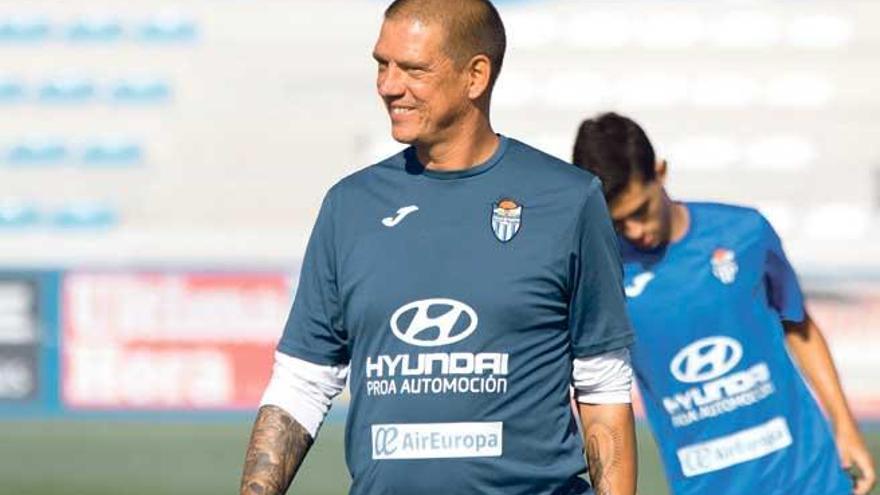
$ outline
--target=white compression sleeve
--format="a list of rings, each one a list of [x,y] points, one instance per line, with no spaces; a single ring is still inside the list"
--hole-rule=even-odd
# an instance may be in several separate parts
[[[585,358],[578,358],[574,360],[573,365],[572,380],[577,401],[581,403],[604,404],[631,403],[631,391],[633,372],[630,361],[630,354],[627,348],[617,350]]]
[[[330,408],[333,399],[344,389],[349,369],[348,365],[340,366],[319,365],[281,353],[276,351],[272,377],[263,395],[260,405],[274,405],[286,411],[315,438],[320,427]]]

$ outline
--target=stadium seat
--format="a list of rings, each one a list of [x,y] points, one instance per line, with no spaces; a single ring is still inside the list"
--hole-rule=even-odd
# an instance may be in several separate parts
[[[197,31],[195,22],[187,18],[174,14],[160,14],[144,23],[138,28],[138,35],[141,40],[149,42],[167,42],[190,41],[196,37]]]
[[[670,147],[669,159],[674,163],[676,168],[684,170],[720,170],[742,162],[741,147],[737,140],[728,135],[691,135],[672,143]]]
[[[68,40],[80,42],[109,42],[119,40],[123,34],[123,27],[121,23],[114,18],[107,16],[97,16],[93,17],[84,17],[77,20],[66,28],[66,36]]]
[[[612,89],[607,78],[593,72],[565,71],[543,79],[547,80],[542,90],[538,92],[545,104],[554,109],[566,110],[573,107],[581,109],[594,108],[600,108],[608,105],[612,97]]]
[[[765,96],[766,104],[776,107],[801,108],[808,109],[820,108],[830,103],[835,94],[835,86],[826,76],[817,73],[807,72],[785,74],[775,77],[768,83]]]
[[[73,77],[62,77],[47,81],[39,89],[39,97],[41,101],[52,103],[75,103],[84,102],[91,99],[95,96],[97,91],[94,83],[86,78],[71,76]]]
[[[11,42],[27,42],[42,41],[49,37],[51,29],[48,20],[42,17],[36,16],[14,16],[0,19],[0,42],[4,41]]]
[[[634,73],[620,82],[618,88],[618,103],[622,108],[646,109],[669,108],[682,104],[689,95],[689,80],[679,75],[657,71],[657,72]]]
[[[745,146],[745,159],[746,165],[753,168],[769,170],[798,171],[805,169],[817,159],[818,152],[813,141],[806,136],[788,135],[779,135],[759,138]]]
[[[0,200],[0,229],[29,227],[37,225],[40,220],[40,213],[37,207],[29,203],[13,200]]]
[[[45,137],[40,138],[34,138],[25,140],[12,146],[6,154],[6,160],[7,164],[15,166],[50,165],[56,165],[65,161],[68,157],[68,150],[66,144],[60,139]]]
[[[730,73],[710,73],[697,77],[691,84],[689,92],[689,103],[699,108],[730,109],[739,109],[754,105],[760,91],[760,83],[753,77],[740,73],[734,72]]]
[[[576,48],[599,49],[612,49],[621,47],[627,44],[633,39],[636,27],[632,18],[618,12],[589,11],[577,14],[568,19],[564,26],[563,33],[563,39],[567,45]]]
[[[787,32],[787,42],[795,47],[817,49],[840,48],[847,46],[854,39],[855,30],[852,19],[848,18],[822,14],[818,15],[806,15],[796,18],[789,26]]]
[[[804,219],[803,224],[804,233],[810,240],[831,241],[838,242],[842,240],[849,241],[855,241],[864,240],[870,231],[872,217],[870,208],[865,205],[839,202],[818,205],[811,209]]]
[[[10,78],[0,78],[0,103],[7,103],[21,100],[25,93],[24,85],[18,81]]]
[[[144,79],[142,80],[123,80],[116,83],[112,86],[111,93],[111,97],[113,101],[123,103],[153,103],[165,101],[171,96],[171,89],[168,83],[159,79]]]
[[[708,29],[707,24],[703,16],[693,13],[670,12],[657,15],[646,16],[637,30],[633,34],[640,45],[645,48],[651,50],[687,49],[696,45],[703,40]]]
[[[99,202],[79,202],[67,204],[51,212],[49,221],[53,226],[64,229],[95,228],[104,228],[111,227],[117,224],[119,220],[119,215],[116,209],[106,204]]]
[[[130,140],[122,139],[115,139],[90,142],[84,146],[80,158],[80,164],[87,166],[108,167],[129,166],[139,163],[143,157],[143,151],[140,145]]]
[[[711,36],[717,45],[724,48],[741,49],[765,49],[776,44],[782,38],[782,26],[779,18],[767,12],[753,11],[749,12],[732,12],[724,16],[712,31]]]

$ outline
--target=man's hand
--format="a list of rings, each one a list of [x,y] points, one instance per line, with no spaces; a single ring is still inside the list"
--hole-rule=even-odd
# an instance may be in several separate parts
[[[637,464],[633,412],[630,404],[591,404],[579,403],[578,407],[583,427],[586,453],[590,477],[596,495],[634,495],[636,490]]]
[[[876,482],[876,474],[874,462],[861,434],[856,430],[848,429],[848,431],[839,431],[836,435],[836,442],[843,468],[853,474],[855,495],[866,495],[871,491]]]
[[[286,492],[313,441],[311,436],[296,420],[283,410],[275,406],[262,406],[259,411],[253,430],[246,456],[240,489],[240,495],[281,495]]]
[[[836,443],[843,467],[857,474],[854,478],[855,485],[854,494],[863,495],[869,493],[876,481],[876,474],[872,458],[846,400],[828,345],[821,331],[809,314],[805,314],[804,321],[799,323],[785,322],[786,345],[809,383],[815,392],[822,406],[829,415],[835,434]]]

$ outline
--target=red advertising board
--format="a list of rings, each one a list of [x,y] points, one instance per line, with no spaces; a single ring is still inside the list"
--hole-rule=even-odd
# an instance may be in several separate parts
[[[846,395],[857,417],[864,419],[880,420],[880,361],[877,356],[880,351],[880,282],[841,282],[824,285],[810,292],[808,307],[812,317],[823,331],[833,355]]]
[[[62,288],[62,396],[66,406],[73,409],[217,410],[251,408],[256,405],[271,373],[272,353],[284,326],[292,292],[289,276],[281,273],[79,272],[65,276]]]

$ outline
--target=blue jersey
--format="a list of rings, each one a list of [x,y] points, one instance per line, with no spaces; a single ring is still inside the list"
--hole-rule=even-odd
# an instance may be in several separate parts
[[[786,351],[782,321],[800,322],[804,319],[803,299],[795,273],[787,260],[779,239],[769,224],[756,210],[716,204],[689,203],[690,229],[682,240],[646,253],[621,240],[629,311],[639,341],[633,348],[633,362],[651,426],[657,438],[672,491],[678,495],[755,495],[842,495],[851,493],[851,484],[840,465],[829,427],[806,385]]]
[[[350,364],[351,400],[346,430],[346,461],[352,477],[352,495],[415,494],[585,494],[583,446],[568,398],[573,358],[591,356],[630,345],[632,334],[626,314],[619,250],[597,178],[514,140],[501,137],[498,149],[487,162],[462,172],[442,173],[423,169],[412,148],[340,181],[326,196],[305,255],[298,292],[279,348],[281,352],[319,364]]]

